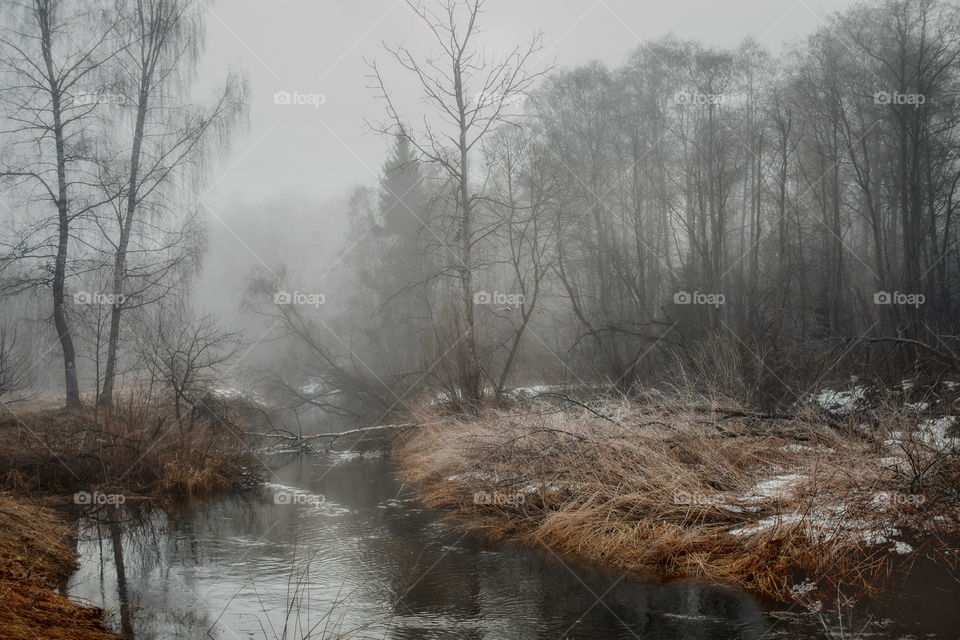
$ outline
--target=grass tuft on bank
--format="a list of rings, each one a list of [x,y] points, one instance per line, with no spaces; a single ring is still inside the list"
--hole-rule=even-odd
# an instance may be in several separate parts
[[[766,415],[723,400],[659,395],[638,399],[571,400],[556,397],[503,409],[488,408],[477,417],[457,416],[433,404],[422,407],[415,418],[421,426],[404,434],[396,443],[404,480],[417,485],[427,506],[452,509],[464,526],[494,538],[546,546],[561,554],[668,578],[693,577],[742,586],[751,592],[785,602],[797,599],[798,585],[806,585],[802,600],[834,601],[840,595],[846,600],[879,595],[918,559],[932,557],[948,571],[956,569],[956,550],[960,535],[958,440],[954,422],[945,418],[921,419],[901,406],[876,411],[867,425],[856,414],[828,421],[814,406],[792,416]]]

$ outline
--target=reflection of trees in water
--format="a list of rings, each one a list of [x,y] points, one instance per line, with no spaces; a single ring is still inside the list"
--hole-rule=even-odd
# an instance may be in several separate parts
[[[733,591],[678,582],[662,585],[572,566],[575,575],[549,553],[484,544],[435,523],[435,517],[399,500],[408,496],[393,479],[390,459],[365,458],[332,463],[332,458],[303,456],[281,471],[281,482],[320,494],[349,511],[332,516],[295,506],[273,504],[270,491],[163,509],[132,506],[87,511],[80,528],[81,553],[93,560],[86,579],[117,618],[118,630],[140,638],[201,637],[214,625],[221,631],[231,625],[254,631],[262,623],[271,639],[269,620],[282,631],[285,615],[294,626],[309,627],[331,610],[343,629],[372,621],[379,631],[369,636],[405,639],[446,637],[569,638],[595,639],[640,637],[705,639],[758,638],[768,623],[753,599]],[[337,607],[332,604],[344,596],[348,600]]]
[[[187,568],[190,563],[171,562],[172,557],[182,557],[178,536],[171,534],[171,521],[162,509],[129,503],[122,507],[102,507],[84,511],[78,527],[78,549],[85,556],[93,559],[97,568],[97,576],[85,576],[88,581],[95,580],[96,584],[75,586],[73,590],[83,596],[84,590],[95,586],[104,606],[115,619],[117,630],[127,637],[141,639],[169,637],[174,631],[190,633],[209,626],[209,614],[196,606],[184,607],[184,599],[197,590],[197,582],[187,569],[178,572],[178,568]],[[189,546],[197,548],[194,540]]]
[[[499,550],[493,553],[470,553],[471,558],[479,559],[479,566],[465,570],[460,552],[452,551],[424,574],[429,564],[410,574],[409,581],[418,580],[405,594],[394,611],[399,618],[416,613],[421,621],[444,611],[470,612],[471,617],[484,621],[482,638],[495,631],[499,637],[524,638],[586,638],[597,639],[642,637],[649,638],[728,639],[732,638],[757,639],[764,634],[767,624],[762,610],[754,600],[745,594],[712,586],[678,582],[665,584],[630,579],[572,564],[570,570],[547,552],[540,554],[526,550]],[[396,640],[433,637],[435,626],[399,624],[391,632]],[[461,637],[473,637],[468,631]]]

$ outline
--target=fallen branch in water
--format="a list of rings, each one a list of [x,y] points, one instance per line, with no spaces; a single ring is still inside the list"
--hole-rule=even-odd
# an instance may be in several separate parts
[[[379,430],[404,428],[411,428],[417,425],[411,423],[399,424],[378,425],[353,429],[336,433],[329,433],[313,434],[304,436],[304,439],[309,439],[327,437],[331,437],[335,439],[343,436]]]
[[[321,438],[331,438],[328,447],[332,447],[334,443],[338,438],[351,435],[362,434],[369,432],[394,429],[405,429],[417,426],[412,423],[405,423],[403,424],[397,424],[377,425],[352,429],[340,432],[299,435],[288,431],[285,433],[276,432],[272,433],[258,433],[254,432],[250,434],[267,438],[273,438],[298,443],[301,448],[306,449],[310,449],[306,441]]]

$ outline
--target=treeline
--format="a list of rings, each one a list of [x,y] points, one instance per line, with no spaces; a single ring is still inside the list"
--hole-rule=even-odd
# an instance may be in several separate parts
[[[385,408],[395,405],[422,384],[439,384],[469,404],[525,381],[601,382],[627,389],[637,381],[691,375],[715,382],[725,390],[794,402],[810,381],[878,369],[893,375],[954,369],[960,272],[957,220],[960,117],[960,15],[957,4],[932,0],[886,0],[857,6],[833,16],[803,44],[776,57],[752,40],[728,51],[670,37],[642,44],[618,69],[595,63],[564,70],[533,69],[538,40],[499,59],[487,58],[476,38],[482,3],[472,1],[413,7],[434,34],[438,57],[422,61],[401,47],[371,67],[371,83],[388,114],[380,129],[396,137],[379,188],[359,188],[351,201],[355,230],[349,241],[338,325],[341,345],[329,341],[340,374],[356,372],[347,387],[375,391]],[[416,116],[399,113],[386,86],[404,81],[417,83],[431,111],[418,127]]]

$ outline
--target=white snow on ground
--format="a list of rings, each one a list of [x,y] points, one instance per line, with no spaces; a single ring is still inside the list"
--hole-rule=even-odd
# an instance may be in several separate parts
[[[842,505],[833,507],[822,507],[807,513],[793,513],[779,514],[730,529],[729,533],[739,536],[749,536],[781,526],[801,527],[806,535],[813,540],[826,541],[840,537],[858,539],[869,545],[876,546],[892,544],[891,552],[906,554],[914,550],[908,543],[894,539],[902,533],[895,528],[876,529],[861,519],[848,517]]]
[[[905,555],[913,552],[914,548],[906,542],[900,541],[893,541],[894,546],[893,551],[901,555]]]
[[[866,398],[867,391],[867,387],[860,385],[848,391],[840,391],[829,389],[824,389],[816,396],[815,401],[821,408],[830,413],[837,415],[847,415],[859,407]]]
[[[520,387],[511,390],[511,395],[518,396],[535,396],[544,393],[555,393],[564,391],[570,388],[560,385],[534,385],[536,386]]]
[[[729,530],[729,533],[736,535],[752,535],[780,525],[793,524],[797,524],[803,521],[803,516],[795,513],[793,514],[779,514],[758,520]]]
[[[747,502],[758,502],[766,500],[786,497],[789,493],[790,489],[803,479],[803,476],[799,474],[783,474],[768,479],[761,482],[756,485],[745,495],[740,499]]]
[[[889,467],[892,471],[902,472],[906,470],[908,461],[901,455],[899,456],[893,455],[895,456],[889,456],[881,457],[879,461],[881,467]]]
[[[903,406],[905,410],[917,413],[921,413],[929,409],[931,405],[927,402],[916,402],[914,403],[905,403]]]
[[[825,541],[840,537],[858,540],[870,545],[892,545],[891,552],[906,554],[914,551],[910,545],[896,539],[902,533],[893,527],[877,528],[875,524],[861,518],[851,517],[843,504],[816,507],[808,511],[800,512],[780,513],[729,529],[729,533],[738,536],[749,536],[781,526],[798,527],[811,539]],[[737,513],[759,509],[762,503],[785,497],[806,477],[802,474],[791,473],[772,476],[758,483],[749,491],[731,503],[719,504],[715,506]],[[892,494],[882,492],[874,496],[873,501],[881,513],[888,510],[893,501]]]
[[[925,442],[931,445],[942,449],[960,446],[960,438],[952,437],[948,434],[955,425],[957,421],[957,416],[943,416],[945,417],[934,418],[922,421],[917,426],[918,433]]]
[[[244,398],[245,396],[244,392],[235,388],[229,387],[213,388],[211,394],[217,397],[225,399],[235,399]]]
[[[515,398],[528,398],[535,397],[541,394],[588,390],[601,391],[606,389],[602,386],[588,386],[582,385],[576,386],[560,384],[556,385],[548,385],[543,384],[537,385],[518,387],[505,391],[505,395]],[[445,391],[441,391],[434,394],[431,404],[446,403],[451,401],[455,398]],[[495,393],[495,389],[489,387],[484,389],[485,396],[493,396]]]
[[[482,471],[469,471],[453,475],[446,477],[447,481],[481,480],[487,482],[499,482],[502,480],[499,474]]]
[[[531,481],[523,484],[518,487],[517,492],[528,494],[547,492],[557,492],[565,490],[575,490],[581,486],[576,483],[551,483],[535,481]],[[503,483],[504,479],[499,474],[482,471],[468,471],[447,477],[447,481],[457,481],[462,482],[472,480],[478,480],[487,483]]]
[[[220,399],[230,401],[243,400],[254,403],[261,406],[266,406],[264,402],[258,398],[256,392],[248,390],[244,390],[231,387],[217,387],[210,390],[210,394]]]
[[[317,378],[308,378],[306,382],[300,388],[300,393],[304,395],[316,395],[324,391],[325,387],[323,381]]]
[[[833,453],[834,449],[827,447],[802,445],[804,444],[791,443],[782,447],[783,451],[798,453],[808,452],[829,453]]]
[[[901,431],[892,431],[884,442],[884,446],[897,452],[901,451],[901,446],[913,442],[941,451],[960,448],[960,438],[951,436],[951,431],[957,423],[957,416],[945,416],[923,420],[918,423],[915,431],[911,434],[906,434]]]

